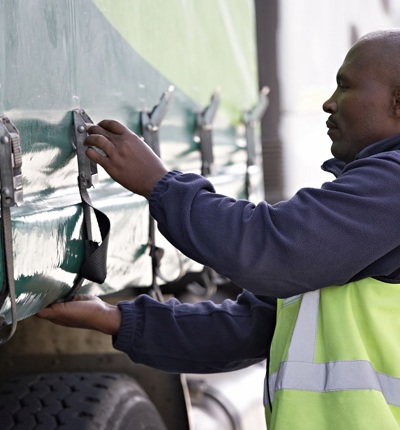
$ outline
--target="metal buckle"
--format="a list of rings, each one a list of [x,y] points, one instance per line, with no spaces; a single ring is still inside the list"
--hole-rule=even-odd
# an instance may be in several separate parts
[[[86,154],[87,147],[85,147],[84,143],[88,135],[87,131],[88,127],[88,124],[93,124],[92,120],[83,109],[75,109],[73,112],[73,145],[77,152],[79,174],[78,179],[80,186],[87,189],[93,186],[93,183],[98,183],[98,177],[97,164],[88,158]]]
[[[247,166],[255,165],[256,155],[256,128],[258,124],[265,112],[268,106],[269,102],[268,95],[270,91],[269,87],[266,86],[261,89],[259,101],[257,105],[250,111],[245,111],[243,115],[243,122],[245,126],[245,131],[247,147]]]
[[[23,188],[21,168],[22,164],[22,154],[19,133],[17,129],[11,121],[6,117],[2,117],[0,120],[0,169],[1,191],[1,204],[5,207],[10,207],[15,205],[19,205],[23,203]]]
[[[202,160],[201,173],[204,177],[213,174],[213,167],[214,159],[213,152],[212,123],[215,117],[220,101],[219,92],[215,91],[212,96],[209,105],[196,115],[196,127],[194,141],[200,145],[201,157]]]
[[[151,112],[145,110],[141,112],[141,130],[144,140],[147,144],[156,154],[156,155],[160,156],[159,130],[161,123],[164,118],[167,111],[172,93],[174,90],[174,86],[169,86],[167,90],[161,96],[159,104],[154,106]]]

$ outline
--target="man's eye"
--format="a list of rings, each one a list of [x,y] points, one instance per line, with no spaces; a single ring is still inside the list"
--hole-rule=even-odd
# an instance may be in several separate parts
[[[338,82],[337,84],[339,88],[344,89],[348,88],[348,86],[342,81],[338,81]]]

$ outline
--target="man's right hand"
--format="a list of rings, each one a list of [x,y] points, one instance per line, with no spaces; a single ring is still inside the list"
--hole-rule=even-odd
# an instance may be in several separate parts
[[[97,125],[91,126],[88,130],[89,135],[84,144],[89,147],[87,151],[87,156],[104,168],[113,179],[129,190],[148,199],[152,190],[157,183],[168,171],[160,159],[143,140],[126,127],[117,121],[111,120],[103,120]],[[104,156],[89,146],[91,146],[101,149],[105,154]]]

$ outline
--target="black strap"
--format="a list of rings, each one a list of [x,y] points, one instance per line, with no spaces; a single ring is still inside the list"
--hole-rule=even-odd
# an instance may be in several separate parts
[[[82,200],[82,204],[87,237],[85,241],[85,258],[79,272],[81,276],[91,281],[101,284],[105,281],[107,274],[107,252],[110,229],[110,222],[108,218],[104,213],[93,207],[88,194],[87,189],[80,187],[80,192]],[[99,227],[102,241],[101,244],[92,240],[91,225],[91,209],[94,213]]]
[[[105,281],[107,274],[107,253],[109,237],[111,225],[108,217],[101,211],[93,207],[91,200],[86,187],[82,186],[79,177],[78,179],[79,187],[82,204],[86,237],[84,244],[84,260],[76,277],[72,288],[64,299],[66,301],[71,300],[80,288],[85,279],[101,284]],[[96,218],[101,237],[101,244],[92,240],[92,227],[91,214],[92,210]]]

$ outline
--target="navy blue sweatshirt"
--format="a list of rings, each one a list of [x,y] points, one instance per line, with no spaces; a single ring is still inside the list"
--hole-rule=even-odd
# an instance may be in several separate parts
[[[325,162],[322,169],[335,174],[336,179],[323,184],[321,188],[302,188],[291,199],[272,205],[262,202],[257,205],[247,201],[233,199],[216,193],[211,183],[201,176],[173,171],[166,174],[155,187],[150,197],[150,209],[162,234],[174,245],[189,257],[212,268],[246,290],[236,301],[227,301],[220,305],[204,302],[192,305],[181,304],[174,300],[161,305],[145,295],[133,302],[123,302],[119,304],[122,314],[121,328],[113,343],[115,347],[127,353],[134,361],[172,372],[216,372],[237,369],[266,358],[275,322],[274,308],[267,296],[284,298],[332,285],[339,285],[367,277],[376,277],[387,282],[400,282],[400,135],[396,135],[361,150],[354,161],[346,165],[334,158]]]

